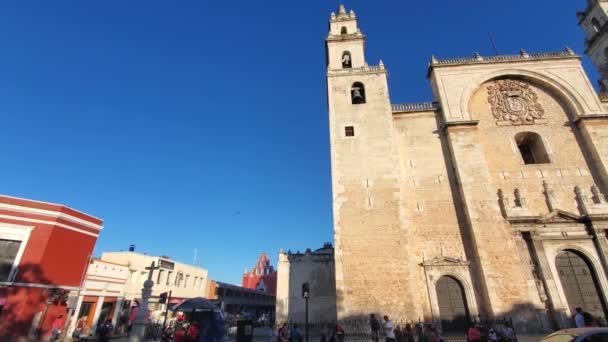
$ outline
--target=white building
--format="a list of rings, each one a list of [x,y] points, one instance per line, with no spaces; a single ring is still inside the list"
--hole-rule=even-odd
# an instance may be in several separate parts
[[[71,321],[69,331],[69,337],[76,327],[77,320],[81,319],[86,324],[82,335],[94,335],[97,324],[103,322],[110,318],[115,326],[117,325],[119,316],[123,310],[125,299],[125,288],[130,273],[127,265],[119,263],[96,259],[92,259],[88,267],[85,277],[83,289],[79,295],[74,317]]]
[[[159,294],[171,291],[171,303],[177,303],[184,299],[196,297],[207,297],[208,293],[208,271],[200,267],[181,263],[171,260],[167,257],[157,256],[152,256],[134,252],[108,252],[102,254],[101,260],[129,265],[129,275],[125,287],[125,298],[133,303],[140,300],[142,287],[144,282],[148,277],[149,270],[145,269],[154,262],[156,266],[160,266],[160,269],[154,270],[152,277],[154,284],[152,294],[150,301],[150,311],[160,310],[164,307],[158,304]]]

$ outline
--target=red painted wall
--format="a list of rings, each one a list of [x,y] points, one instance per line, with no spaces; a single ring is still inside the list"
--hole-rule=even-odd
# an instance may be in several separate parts
[[[243,275],[242,282],[242,286],[246,288],[252,289],[256,289],[262,280],[267,288],[267,293],[271,294],[276,296],[276,292],[277,274],[273,267],[270,263],[266,253],[262,253],[255,266],[251,271],[247,272]]]
[[[7,302],[0,315],[0,341],[12,341],[27,336],[32,327],[32,321],[37,313],[46,311],[42,325],[42,337],[49,335],[52,323],[61,313],[66,319],[67,307],[61,304],[47,304],[48,288],[79,287],[86,271],[86,266],[92,253],[99,230],[73,221],[84,220],[93,224],[101,225],[101,220],[59,205],[0,196],[0,204],[20,205],[19,210],[0,208],[0,213],[16,217],[11,219],[0,218],[0,223],[7,223],[33,227],[18,266],[18,271],[13,283],[0,285],[0,297],[6,298]],[[31,208],[54,211],[54,213],[39,213],[27,210]],[[78,218],[69,220],[54,216],[63,213]],[[55,223],[60,223],[81,231],[70,230]],[[49,223],[38,223],[39,220],[49,221]],[[93,233],[94,237],[83,232]]]

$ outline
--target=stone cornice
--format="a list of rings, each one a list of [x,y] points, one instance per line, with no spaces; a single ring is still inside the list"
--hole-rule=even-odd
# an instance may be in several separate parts
[[[352,41],[357,40],[361,40],[365,41],[367,37],[359,32],[354,34],[336,35],[330,35],[326,38],[326,42],[328,43],[333,42]]]
[[[440,256],[432,259],[423,261],[420,265],[425,267],[444,266],[467,266],[471,263],[469,261],[463,260],[459,258],[450,257],[446,256]]]
[[[444,133],[446,133],[449,131],[465,129],[475,129],[479,123],[479,120],[463,120],[461,121],[453,121],[444,123],[441,128]]]
[[[387,71],[384,65],[381,60],[379,66],[364,66],[356,68],[352,68],[330,69],[328,67],[327,73],[327,77],[331,76],[354,75],[362,74],[377,73],[386,73]]]
[[[432,55],[428,68],[427,77],[430,77],[433,69],[436,68],[452,66],[504,63],[535,61],[565,59],[579,59],[582,57],[569,48],[567,48],[563,51],[557,52],[535,53],[528,53],[522,50],[516,55],[508,55],[482,56],[477,53],[472,57],[468,57],[445,59],[439,59]]]
[[[579,125],[584,122],[604,123],[608,124],[608,114],[583,114],[585,115],[580,115],[575,121],[576,124]]]

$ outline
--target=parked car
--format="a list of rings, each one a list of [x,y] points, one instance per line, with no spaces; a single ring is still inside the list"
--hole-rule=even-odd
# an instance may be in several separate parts
[[[574,328],[568,329],[560,330],[549,335],[544,338],[540,341],[547,342],[608,342],[608,328]]]

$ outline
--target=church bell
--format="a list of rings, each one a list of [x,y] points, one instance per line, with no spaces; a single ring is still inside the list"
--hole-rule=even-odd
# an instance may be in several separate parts
[[[362,96],[360,88],[356,87],[355,86],[352,90],[352,102],[355,103],[362,103],[363,101],[363,96]]]

